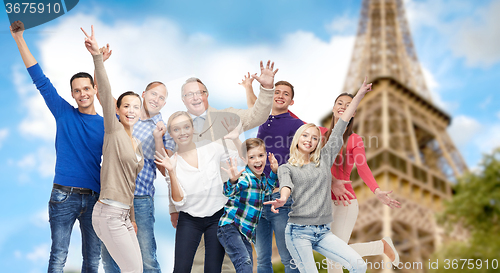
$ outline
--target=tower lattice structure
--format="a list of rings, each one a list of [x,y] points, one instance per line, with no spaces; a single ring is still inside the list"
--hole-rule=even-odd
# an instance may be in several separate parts
[[[426,263],[443,239],[443,231],[436,223],[435,214],[442,209],[443,202],[452,196],[451,182],[467,170],[467,166],[446,131],[451,121],[451,117],[432,102],[415,50],[406,18],[403,0],[364,0],[353,54],[343,91],[353,93],[358,90],[365,76],[373,83],[373,91],[367,94],[358,107],[354,122],[354,131],[364,139],[368,164],[382,190],[393,190],[391,197],[401,202],[402,208],[392,210],[380,202],[358,176],[357,171],[353,170],[351,178],[360,205],[358,219],[349,243],[375,241],[387,236],[392,238],[400,255],[402,269],[381,268],[382,258],[386,264],[390,261],[380,256],[374,257],[365,257],[369,262],[370,272],[426,272]],[[330,124],[331,114],[323,119],[323,124]]]

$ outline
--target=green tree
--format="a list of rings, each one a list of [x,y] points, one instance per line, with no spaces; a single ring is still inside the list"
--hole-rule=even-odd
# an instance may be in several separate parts
[[[437,273],[448,273],[468,271],[473,272],[499,272],[500,268],[500,165],[500,149],[495,149],[492,154],[484,155],[479,172],[471,172],[458,179],[458,183],[454,187],[455,194],[451,200],[445,204],[445,210],[438,218],[439,222],[444,225],[447,231],[458,225],[466,229],[470,236],[467,242],[455,242],[445,243],[442,248],[435,252],[432,261],[438,261],[439,268],[431,271]],[[472,259],[467,261],[459,259]]]

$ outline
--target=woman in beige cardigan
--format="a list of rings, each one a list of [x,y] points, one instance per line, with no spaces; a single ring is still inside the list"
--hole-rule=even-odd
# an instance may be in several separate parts
[[[99,83],[99,91],[103,112],[105,132],[103,148],[103,159],[101,171],[101,190],[100,197],[94,208],[92,218],[94,230],[120,268],[122,273],[129,272],[142,272],[142,258],[136,234],[136,227],[134,219],[133,202],[136,178],[144,163],[142,150],[138,140],[132,136],[133,125],[138,121],[141,105],[140,95],[130,91],[123,93],[115,103],[111,93],[110,86],[96,39],[93,28],[90,37],[82,30],[86,36],[84,44],[93,57],[95,68],[96,78]],[[115,116],[119,115],[119,121]]]

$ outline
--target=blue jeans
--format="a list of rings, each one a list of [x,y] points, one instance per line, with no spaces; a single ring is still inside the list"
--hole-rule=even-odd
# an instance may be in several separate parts
[[[290,268],[290,261],[292,258],[286,246],[285,239],[285,230],[288,219],[288,214],[291,210],[291,206],[293,202],[290,196],[284,206],[278,209],[279,213],[273,213],[271,210],[271,205],[264,205],[261,218],[260,219],[256,229],[256,242],[255,246],[257,255],[257,273],[273,273],[272,260],[272,246],[273,230],[281,261],[285,267],[285,273],[299,273],[298,268]],[[264,202],[280,198],[280,193],[278,192],[265,196]]]
[[[246,238],[245,236],[241,234],[237,227],[233,224],[226,224],[226,225],[218,227],[217,234],[219,241],[224,248],[226,252],[230,258],[234,266],[237,273],[253,273],[253,261],[252,254],[253,252],[251,244]]]
[[[338,262],[350,272],[358,273],[359,272],[366,272],[367,268],[366,264],[362,259],[362,257],[342,240],[333,234],[330,230],[330,224],[322,225],[300,225],[288,223],[285,232],[286,244],[293,258],[291,262],[293,267],[299,269],[301,273],[310,272],[318,272],[313,255],[313,250],[315,250],[331,260]],[[324,263],[319,264],[324,266]]]
[[[52,243],[48,268],[48,273],[62,273],[67,257],[71,234],[75,221],[79,219],[82,241],[82,253],[83,259],[81,273],[93,272],[98,272],[101,248],[101,242],[94,231],[92,224],[92,214],[93,208],[99,197],[99,193],[93,192],[90,194],[82,194],[70,192],[66,192],[58,189],[52,189],[49,205],[49,219]]]
[[[157,260],[156,249],[157,249],[156,242],[154,235],[154,225],[155,221],[154,212],[155,212],[154,205],[154,198],[148,195],[136,195],[134,198],[135,219],[137,227],[137,237],[141,251],[143,262],[143,273],[161,273],[160,265]],[[103,266],[106,273],[119,273],[120,269],[107,250],[103,244],[102,251]]]

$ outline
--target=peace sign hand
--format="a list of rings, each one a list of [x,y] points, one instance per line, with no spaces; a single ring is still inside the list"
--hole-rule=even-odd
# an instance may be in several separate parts
[[[86,37],[85,40],[85,46],[89,52],[93,55],[99,55],[100,53],[99,47],[96,39],[95,36],[93,25],[91,27],[91,36],[90,36],[85,32],[83,28],[81,28]]]

